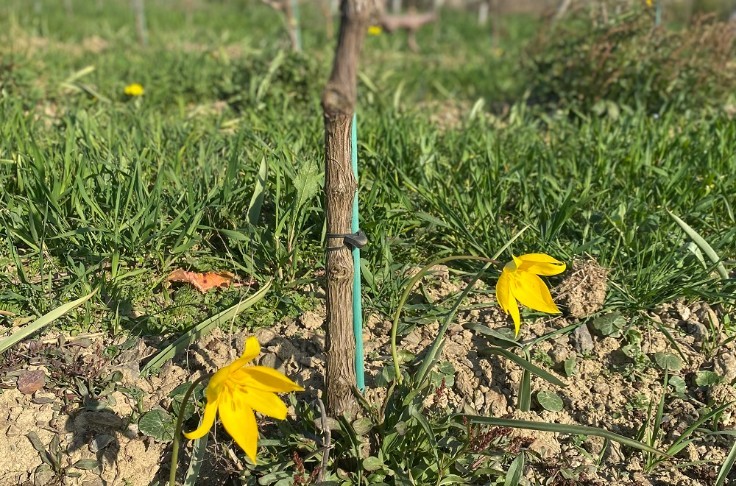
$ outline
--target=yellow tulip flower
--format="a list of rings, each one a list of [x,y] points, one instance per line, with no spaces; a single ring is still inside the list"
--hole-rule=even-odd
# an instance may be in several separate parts
[[[200,426],[192,432],[183,434],[189,439],[197,439],[206,435],[213,425],[217,412],[226,431],[243,450],[253,463],[256,463],[258,432],[254,411],[273,418],[281,420],[286,419],[287,407],[275,393],[295,391],[304,391],[301,387],[279,372],[271,368],[262,366],[245,366],[260,353],[260,346],[255,336],[247,339],[243,355],[232,363],[217,371],[210,380],[205,392],[207,401]]]
[[[523,255],[519,257],[513,256],[513,260],[505,265],[496,286],[496,298],[500,306],[506,314],[510,314],[514,322],[516,335],[518,335],[520,327],[520,314],[517,301],[529,308],[548,313],[560,313],[550,294],[548,288],[539,275],[547,276],[559,274],[564,271],[566,267],[564,263],[557,260],[546,254],[537,253]]]

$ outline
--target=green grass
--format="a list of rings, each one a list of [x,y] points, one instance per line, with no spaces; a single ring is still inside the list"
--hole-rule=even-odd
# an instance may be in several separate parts
[[[147,0],[151,45],[139,48],[127,0],[74,1],[71,15],[60,1],[40,0],[38,13],[30,0],[6,0],[0,7],[0,305],[2,324],[49,323],[42,316],[99,288],[99,293],[53,322],[71,334],[90,331],[172,337],[231,308],[254,290],[247,287],[201,294],[187,287],[170,287],[164,280],[173,269],[231,271],[261,284],[274,279],[268,295],[236,319],[238,326],[261,327],[319,306],[324,263],[323,134],[320,93],[329,73],[334,40],[328,40],[320,13],[303,5],[305,54],[291,54],[282,18],[256,0],[194,1],[192,10],[175,0]],[[396,312],[408,270],[438,258],[463,254],[490,257],[526,228],[508,249],[516,254],[544,251],[566,262],[590,254],[611,271],[605,312],[622,312],[631,337],[651,325],[640,313],[677,299],[702,300],[733,313],[736,279],[720,279],[710,259],[699,260],[686,234],[667,212],[680,216],[731,269],[736,256],[736,219],[734,215],[736,125],[724,111],[670,104],[658,115],[625,108],[615,117],[529,104],[521,58],[539,23],[524,16],[505,18],[498,36],[462,12],[448,12],[418,35],[421,54],[408,52],[404,35],[367,37],[360,72],[358,102],[361,224],[371,240],[363,252],[365,308],[387,317]],[[398,389],[412,400],[397,392],[387,403],[386,451],[396,439],[406,446],[406,454],[385,455],[424,474],[433,453],[439,478],[466,452],[470,438],[486,420],[461,425],[440,414],[424,420],[419,391]],[[441,317],[437,306],[411,303],[398,329]],[[356,441],[337,444],[336,457],[354,459],[361,434],[346,421],[342,426]],[[145,96],[127,100],[122,89],[135,81],[145,86]],[[462,275],[476,274],[480,264],[466,260],[452,265]],[[413,432],[402,439],[390,421],[413,422]],[[302,426],[313,427],[315,411],[301,402]],[[450,427],[466,429],[466,442],[446,433]],[[415,454],[414,433],[423,440],[423,451]],[[442,447],[456,452],[436,458]],[[255,195],[263,196],[262,205],[251,205]],[[274,465],[291,456],[275,454]]]
[[[276,275],[275,292],[263,305],[261,323],[315,304],[299,290],[322,265],[323,208],[318,186],[300,187],[300,182],[323,166],[319,98],[332,54],[324,39],[323,19],[306,8],[305,55],[285,53],[286,39],[278,17],[257,3],[213,2],[189,14],[172,2],[150,2],[151,47],[137,47],[126,2],[106,2],[100,12],[93,2],[74,2],[73,29],[60,2],[42,2],[41,16],[17,1],[2,6],[3,64],[0,73],[0,185],[0,248],[2,308],[35,317],[100,285],[103,291],[87,305],[82,326],[162,333],[181,329],[233,304],[237,291],[201,296],[187,289],[168,290],[162,283],[169,270],[181,266],[198,270],[227,269],[261,280]],[[616,119],[593,117],[580,120],[537,111],[523,104],[513,61],[532,32],[528,22],[518,18],[498,40],[456,12],[423,31],[419,39],[424,55],[408,53],[401,35],[367,38],[359,102],[362,225],[372,239],[364,254],[370,284],[367,299],[372,306],[389,314],[396,297],[401,269],[443,254],[491,255],[522,227],[531,227],[512,247],[513,252],[544,251],[568,260],[588,252],[613,271],[609,306],[647,310],[672,299],[704,297],[713,303],[727,300],[734,281],[718,284],[686,248],[687,238],[665,212],[670,209],[698,231],[723,259],[736,258],[732,168],[736,128],[724,114],[669,111],[657,117],[628,112]],[[255,225],[246,216],[262,159],[269,166],[263,210]],[[481,95],[491,102],[520,100],[502,120],[482,110],[469,120],[470,108]],[[458,122],[447,129],[429,121],[426,106],[438,111],[459,103]],[[147,92],[141,99],[126,100],[121,89],[130,82],[142,82]],[[96,34],[107,44],[99,54],[88,50],[82,40]],[[497,43],[505,50],[501,58],[487,55]]]

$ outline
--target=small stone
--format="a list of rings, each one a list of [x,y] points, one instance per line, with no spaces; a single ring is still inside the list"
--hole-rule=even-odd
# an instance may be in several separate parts
[[[486,405],[488,413],[494,416],[500,416],[506,414],[508,411],[508,407],[509,407],[507,398],[503,394],[498,392],[491,389],[485,393],[484,401]]]
[[[55,476],[55,473],[45,464],[40,466],[34,471],[33,478],[33,482],[34,486],[45,486],[52,483]]]
[[[577,352],[581,354],[588,354],[592,352],[594,348],[594,342],[586,323],[575,329],[571,335],[571,338]]]
[[[102,450],[108,446],[114,439],[114,437],[110,435],[104,434],[99,434],[91,440],[89,444],[89,448],[91,452],[96,453]]]
[[[301,364],[305,366],[310,368],[314,368],[318,367],[321,361],[318,357],[312,356],[299,356],[297,360]]]
[[[609,394],[610,390],[608,383],[604,381],[598,381],[593,385],[593,389],[597,394],[601,395],[605,395]]]
[[[549,357],[557,364],[564,362],[569,356],[569,347],[556,345],[548,352]]]
[[[21,429],[14,424],[10,424],[7,429],[6,434],[6,436],[10,437],[23,435]]]
[[[303,327],[308,330],[313,330],[317,329],[321,327],[324,321],[324,317],[320,316],[320,315],[313,311],[307,311],[301,316],[300,320]]]
[[[448,328],[448,335],[453,336],[457,334],[461,334],[464,329],[463,325],[461,324],[454,324]]]
[[[714,358],[714,370],[718,375],[722,376],[724,382],[729,383],[733,382],[736,378],[736,356],[730,351],[725,351]]]
[[[46,379],[46,376],[43,370],[31,370],[22,373],[18,378],[17,385],[19,391],[24,394],[32,394],[44,387]]]
[[[458,373],[456,376],[455,387],[460,393],[462,396],[469,397],[473,396],[474,391],[477,386],[476,380],[472,378],[465,373]]]
[[[474,393],[474,403],[475,409],[480,411],[483,407],[485,402],[485,398],[483,394],[480,390],[476,389]]]
[[[687,327],[687,332],[694,338],[695,342],[703,342],[707,338],[709,334],[708,330],[706,326],[700,323],[692,321],[687,321],[686,325]]]
[[[268,345],[276,336],[275,332],[268,328],[260,328],[255,332],[255,336],[261,345],[262,346]]]
[[[685,305],[681,302],[676,302],[675,304],[675,308],[677,311],[680,317],[683,321],[688,321],[692,313],[690,309]]]
[[[403,343],[416,345],[417,344],[421,343],[421,338],[420,331],[416,328],[406,336],[404,337],[403,342]]]
[[[528,446],[529,450],[537,453],[541,458],[548,459],[559,455],[561,451],[560,444],[554,437],[550,437],[545,435],[536,439]]]

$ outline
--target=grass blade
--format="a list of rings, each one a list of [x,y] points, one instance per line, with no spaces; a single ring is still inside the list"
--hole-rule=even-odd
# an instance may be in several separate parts
[[[508,345],[509,347],[513,346],[521,348],[521,344],[501,333],[484,325],[476,323],[468,323],[463,326],[472,331],[489,336]],[[493,343],[494,345],[498,345],[498,343]]]
[[[490,347],[482,350],[484,353],[488,353],[500,355],[512,361],[520,366],[527,371],[534,374],[547,381],[555,385],[562,387],[566,387],[567,385],[559,379],[553,375],[541,368],[505,349],[494,347]]]
[[[17,331],[10,336],[0,341],[0,353],[2,353],[17,343],[42,329],[55,320],[87,301],[99,291],[96,289],[89,294],[74,301],[67,303],[56,308],[41,317],[23,328]]]
[[[167,361],[177,354],[182,352],[191,344],[201,337],[207,334],[215,327],[221,323],[234,318],[242,311],[250,307],[263,298],[271,286],[270,279],[260,290],[246,299],[214,316],[211,317],[194,326],[181,336],[163,349],[142,368],[141,373],[142,376],[147,376],[158,370]]]
[[[671,217],[685,232],[700,249],[706,254],[713,264],[715,264],[717,271],[722,279],[726,280],[729,279],[728,273],[720,258],[707,241],[685,222],[677,216],[671,212],[667,211]]]
[[[208,438],[209,434],[208,434],[194,441],[190,463],[184,481],[184,486],[196,486],[201,467],[204,462],[205,453],[207,449]]]
[[[523,372],[521,381],[519,387],[519,410],[523,412],[529,412],[531,408],[531,374],[526,368]]]
[[[736,462],[736,440],[735,440],[726,459],[720,469],[718,475],[716,479],[715,486],[723,486],[733,466],[734,462]]]
[[[261,161],[256,183],[249,205],[247,212],[247,218],[249,223],[254,226],[257,225],[260,216],[261,210],[265,195],[265,190],[268,172],[268,165],[264,156]]]
[[[505,477],[504,486],[517,486],[520,482],[523,475],[525,463],[525,453],[522,451],[513,461],[510,466]]]
[[[470,415],[458,414],[457,417],[465,417],[472,423],[501,427],[505,427],[535,430],[576,435],[596,436],[613,441],[632,448],[658,455],[666,456],[666,454],[645,444],[618,434],[613,433],[601,428],[586,426],[532,421],[509,419]],[[466,427],[458,422],[457,427]]]

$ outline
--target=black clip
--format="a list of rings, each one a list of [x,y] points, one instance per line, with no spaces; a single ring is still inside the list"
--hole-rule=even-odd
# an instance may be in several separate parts
[[[342,238],[344,243],[345,244],[351,247],[360,249],[366,246],[368,239],[366,234],[361,230],[355,233],[338,234],[334,233],[327,233],[326,236],[328,238]],[[328,247],[327,250],[331,251],[340,249],[342,247]]]

